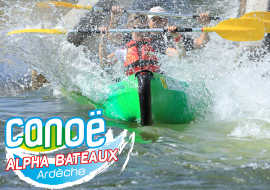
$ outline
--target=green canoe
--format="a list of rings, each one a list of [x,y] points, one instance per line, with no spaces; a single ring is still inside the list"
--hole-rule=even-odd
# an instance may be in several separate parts
[[[161,74],[153,73],[149,71],[141,71],[113,85],[109,86],[109,93],[107,99],[103,101],[94,103],[96,108],[102,108],[106,117],[113,119],[139,123],[143,126],[150,125],[154,123],[168,123],[175,124],[186,123],[194,120],[197,115],[202,114],[203,110],[207,107],[208,97],[208,92],[203,86],[193,82],[186,82],[180,81],[164,76]]]

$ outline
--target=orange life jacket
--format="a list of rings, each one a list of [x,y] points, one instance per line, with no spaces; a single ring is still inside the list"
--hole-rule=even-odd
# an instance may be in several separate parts
[[[127,54],[126,59],[124,63],[124,67],[128,70],[126,70],[126,75],[131,75],[139,71],[144,70],[149,70],[153,72],[160,70],[160,66],[158,64],[158,60],[156,55],[155,54],[153,47],[146,42],[142,42],[130,41],[127,45],[128,51],[127,49]]]

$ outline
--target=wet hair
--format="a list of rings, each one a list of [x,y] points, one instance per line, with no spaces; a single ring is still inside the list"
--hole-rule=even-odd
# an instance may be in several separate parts
[[[129,15],[128,20],[126,24],[126,28],[128,28],[130,26],[141,23],[142,24],[147,24],[148,20],[148,17],[145,15],[141,13],[132,13],[134,14],[130,14],[130,17]]]

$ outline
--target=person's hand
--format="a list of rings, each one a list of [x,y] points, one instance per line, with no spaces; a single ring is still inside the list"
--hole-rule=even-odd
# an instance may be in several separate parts
[[[123,12],[122,8],[118,6],[112,6],[111,19],[118,18],[121,16],[122,16]]]
[[[179,33],[176,32],[177,27],[175,26],[167,26],[168,32],[170,35],[176,39],[180,38],[179,37]]]
[[[198,18],[197,16],[197,20],[202,23],[203,23],[204,26],[209,24],[210,23],[209,14],[210,13],[201,13],[200,13]]]
[[[100,32],[100,37],[103,38],[107,36],[108,32],[108,27],[99,27],[98,29]]]

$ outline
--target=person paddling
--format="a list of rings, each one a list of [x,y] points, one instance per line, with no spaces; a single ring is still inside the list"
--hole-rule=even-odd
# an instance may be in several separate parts
[[[141,70],[149,70],[153,72],[160,72],[160,65],[157,58],[156,53],[151,43],[152,38],[149,38],[147,33],[143,32],[133,32],[131,35],[131,39],[127,44],[126,42],[125,48],[121,49],[124,62],[124,66],[126,70],[126,75],[128,76],[133,74]],[[103,33],[107,33],[102,35],[101,34],[101,39],[99,47],[100,59],[100,63],[103,68],[106,64],[110,65],[114,64],[118,61],[116,57],[117,53],[110,54],[108,57],[104,47],[105,39],[107,35],[108,27],[102,27],[98,29]],[[126,27],[130,29],[141,29],[148,28],[148,20],[147,16],[140,13],[130,14]],[[177,52],[178,57],[183,57],[185,51],[182,47],[182,55]],[[173,56],[168,53],[165,53],[169,56]],[[169,33],[171,28],[168,27]],[[176,49],[173,50],[177,51]]]
[[[185,50],[188,51],[196,49],[200,49],[204,47],[210,40],[209,33],[203,32],[199,37],[194,39],[179,35],[179,33],[174,32],[177,27],[173,26],[168,26],[171,30],[170,34],[166,33],[165,34],[159,33],[155,33],[153,32],[148,36],[152,38],[152,44],[155,50],[163,54],[167,53],[175,53],[175,50],[169,48],[175,48],[184,46]],[[163,28],[167,26],[168,19],[165,17],[150,15],[148,15],[148,24],[150,29],[157,28]],[[108,28],[112,29],[116,28],[120,17],[123,13],[121,7],[113,6],[112,9],[110,27]],[[124,35],[120,34],[109,34],[108,38],[112,42],[119,44],[125,44],[131,39],[131,35],[129,34]],[[197,19],[197,20],[202,23],[205,28],[210,22],[208,13],[201,13]],[[154,7],[150,9],[150,12],[165,12],[162,7]]]

